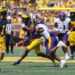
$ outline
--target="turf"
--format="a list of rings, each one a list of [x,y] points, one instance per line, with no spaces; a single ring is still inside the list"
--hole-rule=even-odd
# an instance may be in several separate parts
[[[8,60],[10,59],[6,59],[9,61],[4,61],[0,62],[0,69],[1,69],[5,72],[1,74],[0,72],[0,75],[61,75],[59,74],[63,75],[67,75],[65,74],[71,75],[75,75],[75,63],[66,63],[68,64],[68,67],[64,68],[56,67],[54,67],[53,63],[49,62],[51,63],[47,62],[42,63],[44,62],[36,62],[38,63],[34,62],[24,62],[26,61],[22,62],[21,63],[21,64],[14,66],[11,64],[14,62],[10,61]],[[5,57],[11,57],[11,60],[15,61],[14,60],[13,58],[12,60],[12,57],[17,57],[21,56],[21,55],[24,51],[24,49],[19,49],[21,48],[17,49],[14,49],[14,55],[8,54],[9,55],[5,54]],[[31,51],[28,56],[29,57],[31,57],[30,59],[33,60],[35,60],[35,61],[38,60],[36,54],[32,51]],[[57,54],[60,56],[64,56],[64,55],[61,49],[59,49],[58,51],[57,49]],[[49,59],[47,59],[41,58],[40,61],[45,60],[45,61]],[[45,49],[41,49],[42,52],[45,52]],[[36,57],[33,59],[32,57]],[[72,60],[70,61],[72,62]]]

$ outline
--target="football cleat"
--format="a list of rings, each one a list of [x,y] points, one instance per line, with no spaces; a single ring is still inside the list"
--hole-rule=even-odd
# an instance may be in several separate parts
[[[61,60],[60,68],[61,66],[61,68],[65,67],[66,60]]]
[[[17,65],[20,64],[21,60],[20,58],[18,61],[17,59],[17,61],[13,63],[13,65]]]
[[[71,58],[67,55],[65,55],[65,60],[69,60]]]
[[[0,68],[0,73],[4,73],[3,72]]]

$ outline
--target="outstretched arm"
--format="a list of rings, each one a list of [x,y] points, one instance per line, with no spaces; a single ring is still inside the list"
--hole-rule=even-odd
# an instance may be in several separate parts
[[[43,30],[42,28],[39,28],[35,30],[35,33],[36,35],[44,31]]]

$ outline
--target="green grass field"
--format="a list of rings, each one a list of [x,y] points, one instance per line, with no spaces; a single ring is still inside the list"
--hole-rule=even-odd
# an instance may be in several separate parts
[[[71,75],[75,75],[75,60],[69,60],[69,62],[67,62],[68,66],[69,67],[64,68],[56,67],[54,67],[53,63],[49,60],[45,58],[37,57],[35,53],[32,51],[30,52],[27,58],[22,61],[24,62],[21,62],[21,64],[14,66],[12,64],[15,60],[19,59],[19,58],[24,51],[25,50],[20,48],[18,49],[14,49],[14,55],[8,54],[10,55],[5,54],[5,57],[3,61],[1,62],[0,63],[0,69],[1,69],[5,72],[1,74],[0,75],[61,75],[59,74],[64,75],[68,75],[66,74]],[[60,57],[64,56],[64,55],[61,49],[57,50],[57,55],[61,56]],[[45,52],[45,49],[41,49],[42,52]]]

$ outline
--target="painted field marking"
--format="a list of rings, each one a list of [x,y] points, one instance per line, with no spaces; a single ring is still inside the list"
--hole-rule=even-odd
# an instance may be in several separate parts
[[[52,61],[46,58],[40,57],[27,57],[21,62],[36,62],[43,63],[41,62],[46,63],[51,63]],[[21,57],[6,57],[1,61],[4,62],[12,62],[16,61]],[[75,63],[75,60],[68,60],[67,63]],[[64,59],[64,57],[61,57],[61,59]],[[58,62],[57,60],[56,62]]]

